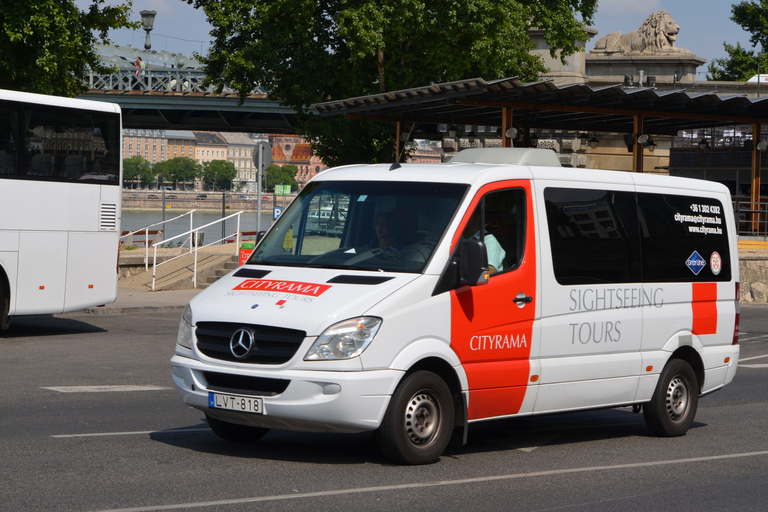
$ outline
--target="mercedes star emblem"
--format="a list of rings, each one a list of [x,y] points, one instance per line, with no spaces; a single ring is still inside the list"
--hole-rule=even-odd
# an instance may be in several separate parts
[[[234,357],[240,360],[247,358],[254,345],[254,338],[252,334],[248,329],[240,328],[234,332],[230,339],[230,351]]]

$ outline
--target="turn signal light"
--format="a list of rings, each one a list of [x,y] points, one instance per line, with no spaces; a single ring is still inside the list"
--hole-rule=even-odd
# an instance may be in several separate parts
[[[539,376],[537,375],[532,375],[530,379],[531,382],[537,382],[539,378]]]
[[[724,360],[724,363],[729,363],[730,361],[730,357],[726,357]]]
[[[39,290],[44,290],[45,288],[45,286],[41,285],[39,286]]]
[[[646,372],[652,372],[653,368],[653,366],[650,366],[650,365],[646,367]]]

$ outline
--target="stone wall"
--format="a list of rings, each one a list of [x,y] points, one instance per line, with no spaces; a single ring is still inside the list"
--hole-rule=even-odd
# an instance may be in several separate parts
[[[766,293],[768,290],[768,257],[763,254],[740,254],[740,300],[745,302],[766,303],[768,300]]]

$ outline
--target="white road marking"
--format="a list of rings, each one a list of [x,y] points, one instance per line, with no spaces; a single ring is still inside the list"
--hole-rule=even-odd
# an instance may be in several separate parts
[[[767,358],[768,357],[768,353],[764,355],[755,356],[748,358],[744,358],[739,360],[739,363],[746,361],[749,361],[757,359]]]
[[[760,456],[768,456],[768,451],[751,452],[703,457],[623,464],[607,466],[598,466],[522,473],[431,482],[424,482],[394,485],[354,488],[303,493],[253,497],[203,502],[197,502],[106,510],[100,512],[142,512],[209,507],[215,507],[253,503],[280,501],[365,493],[408,490],[426,487],[439,487],[539,477],[591,472],[675,465]]]
[[[186,428],[184,429],[161,430],[139,431],[113,432],[99,433],[72,434],[62,435],[51,435],[52,438],[71,438],[94,437],[123,436],[134,435],[145,435],[154,434],[175,433],[200,432],[211,432],[210,428]]]
[[[152,385],[103,385],[99,386],[72,386],[50,387],[43,387],[41,388],[62,393],[84,393],[107,392],[121,392],[144,391],[152,391],[167,390],[172,388]]]
[[[739,368],[746,368],[759,369],[768,368],[768,364],[746,364],[748,365],[738,364]]]

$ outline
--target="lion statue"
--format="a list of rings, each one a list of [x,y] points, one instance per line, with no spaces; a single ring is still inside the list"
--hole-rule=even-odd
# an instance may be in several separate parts
[[[619,31],[610,33],[600,39],[595,43],[594,50],[606,53],[655,52],[661,50],[672,50],[674,46],[680,28],[668,12],[663,9],[650,15],[637,30],[624,34]]]

